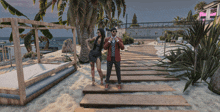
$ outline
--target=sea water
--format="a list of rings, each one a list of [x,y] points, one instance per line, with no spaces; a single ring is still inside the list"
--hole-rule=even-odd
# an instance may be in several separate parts
[[[49,40],[49,47],[58,47],[58,50],[61,50],[62,49],[63,41],[69,39],[73,40],[73,37],[53,37],[53,38]],[[9,38],[10,37],[0,37],[0,42],[5,42],[5,44],[3,45],[8,46],[13,45],[13,42],[10,43]],[[44,47],[46,43],[47,42],[39,42],[39,45],[40,47]],[[24,44],[24,39],[20,39],[20,44]],[[2,53],[0,52],[1,61],[3,58]],[[76,44],[78,44],[77,39],[76,37]],[[7,52],[7,56],[9,59],[9,55]],[[0,46],[1,47],[2,47],[1,43]],[[32,44],[34,44],[33,42]]]

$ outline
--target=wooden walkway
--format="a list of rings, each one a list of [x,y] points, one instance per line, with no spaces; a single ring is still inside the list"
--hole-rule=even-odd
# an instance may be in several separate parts
[[[80,105],[81,107],[76,108],[74,112],[83,112],[81,111],[88,112],[200,112],[195,110],[153,110],[131,109],[114,109],[114,107],[129,107],[133,106],[136,107],[157,106],[155,107],[162,106],[191,106],[182,96],[178,95],[161,95],[163,94],[155,95],[145,95],[129,94],[127,93],[148,92],[171,92],[176,90],[167,85],[158,85],[124,84],[125,83],[133,82],[154,81],[178,81],[181,79],[175,78],[165,78],[169,74],[168,72],[154,71],[157,69],[165,69],[162,67],[152,67],[152,65],[155,65],[155,59],[160,59],[156,54],[157,51],[155,50],[154,46],[143,44],[145,45],[134,45],[128,48],[128,51],[121,51],[121,74],[122,90],[118,90],[116,85],[118,82],[114,65],[113,65],[111,74],[110,78],[110,82],[115,84],[110,84],[109,90],[105,91],[103,86],[96,84],[93,86],[89,85],[84,88],[83,92],[85,95],[83,99],[81,100]],[[106,70],[102,72],[106,75]],[[122,92],[124,94],[118,94]]]

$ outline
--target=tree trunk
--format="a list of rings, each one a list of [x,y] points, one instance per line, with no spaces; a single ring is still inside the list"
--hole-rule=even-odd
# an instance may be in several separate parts
[[[44,49],[44,50],[48,50],[49,46],[49,40],[50,39],[46,38],[46,43]]]
[[[81,45],[81,40],[80,29],[79,25],[75,24],[76,28],[77,36],[78,44]]]
[[[164,50],[164,55],[165,57],[166,47],[166,37],[165,39]]]
[[[85,63],[89,62],[89,52],[87,47],[86,40],[89,36],[85,28],[83,31],[83,35],[80,37],[82,37],[81,40],[81,49],[79,59],[80,62]]]
[[[196,69],[197,57],[197,47],[194,47],[195,56],[194,67],[194,72],[193,79],[196,75]],[[193,80],[192,85],[194,85],[194,81]]]

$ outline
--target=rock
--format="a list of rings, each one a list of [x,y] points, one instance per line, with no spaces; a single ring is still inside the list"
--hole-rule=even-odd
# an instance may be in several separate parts
[[[220,95],[220,68],[218,68],[218,69],[213,75],[211,78],[210,82],[210,86],[208,88],[213,92]]]
[[[72,40],[70,39],[68,39],[64,41],[62,47],[62,53],[71,52],[75,51],[74,50],[74,45],[72,44]]]

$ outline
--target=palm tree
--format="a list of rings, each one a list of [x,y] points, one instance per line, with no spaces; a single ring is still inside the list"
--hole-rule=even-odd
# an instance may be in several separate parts
[[[88,53],[89,55],[88,49],[87,49],[85,40],[89,37],[90,37],[92,31],[99,17],[97,14],[103,14],[104,16],[104,11],[109,22],[110,20],[111,22],[111,18],[114,17],[116,9],[116,5],[117,6],[118,14],[118,19],[119,17],[121,12],[121,8],[124,8],[123,12],[123,16],[125,15],[125,11],[126,7],[125,4],[125,0],[72,0],[70,1],[69,2],[69,7],[67,13],[67,20],[69,25],[74,26],[79,26],[80,30],[81,44],[81,49],[79,58],[80,62],[88,62]]]
[[[36,15],[34,19],[35,21],[39,21],[42,20],[43,22],[43,15],[44,17],[46,13],[46,9],[48,9],[52,4],[52,10],[53,12],[54,5],[57,1],[57,0],[51,0],[51,1],[47,3],[47,0],[39,0],[40,4],[39,5],[40,10]],[[32,51],[31,43],[34,42],[36,48],[35,35],[35,33],[34,28],[27,33],[28,34],[23,35],[24,43],[26,48],[28,52]],[[29,19],[28,17],[19,11],[4,0],[1,0],[1,3],[3,7],[7,10],[8,8],[8,10],[11,14],[19,16],[23,16]],[[58,0],[58,3],[57,7],[59,11],[58,13],[59,17],[59,22],[55,22],[55,24],[64,24],[67,22],[62,22],[62,16],[67,0]],[[48,39],[52,39],[53,37],[49,30],[45,29],[46,30],[40,30],[44,36],[48,38]],[[10,42],[13,41],[12,34],[12,32],[9,39]],[[21,33],[25,31],[25,29],[19,29],[19,33]],[[18,24],[20,25],[27,26],[26,24]],[[10,26],[10,23],[0,23],[3,24],[9,24]],[[36,0],[33,0],[33,1],[35,5]],[[32,37],[34,37],[34,40],[31,40]],[[36,25],[32,25],[33,28]],[[43,26],[38,26],[41,27],[45,27]]]
[[[197,4],[196,5],[194,8],[195,11],[202,10],[203,10],[203,7],[208,4],[204,1],[202,1]]]

